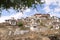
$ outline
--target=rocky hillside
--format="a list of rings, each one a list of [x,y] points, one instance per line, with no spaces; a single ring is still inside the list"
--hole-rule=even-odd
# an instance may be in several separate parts
[[[58,19],[56,18],[56,19],[53,18],[53,19],[50,16],[47,19],[44,16],[42,18],[39,19],[38,17],[37,18],[34,18],[33,17],[31,18],[31,17],[25,19],[22,19],[17,22],[20,22],[18,25],[11,25],[7,23],[0,23],[0,40],[60,40],[60,21],[58,22],[58,20],[60,20],[60,19]],[[24,24],[21,24],[21,22]],[[20,22],[20,21],[22,21]],[[46,15],[45,15],[46,16]],[[35,17],[35,16],[34,17]]]

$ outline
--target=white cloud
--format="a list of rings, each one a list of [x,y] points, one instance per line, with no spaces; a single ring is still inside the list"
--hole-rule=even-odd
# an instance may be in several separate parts
[[[60,14],[57,12],[60,12],[60,1],[58,0],[45,0],[45,5],[46,5],[43,10],[45,10],[45,12],[50,14],[51,16],[55,16],[60,17]],[[51,4],[58,6],[54,9],[54,10],[49,8]]]
[[[29,12],[31,11],[31,9],[27,9],[23,11],[26,12],[24,13]]]
[[[52,16],[55,16],[60,17],[60,14],[56,13],[48,13]]]
[[[14,17],[16,19],[23,17],[26,17],[28,15],[21,13],[23,12],[18,12],[14,14],[14,12],[12,15],[8,16],[9,15],[0,17],[0,23],[5,21],[7,19],[11,19],[9,18]],[[30,9],[26,9],[24,12],[24,13],[32,11]]]
[[[55,8],[54,12],[60,12],[60,8],[58,7],[56,8]]]
[[[52,4],[50,3],[55,3],[56,5],[57,0],[45,0],[45,4],[48,5]]]
[[[6,22],[4,20],[11,18],[7,16],[4,16],[0,18],[0,23],[2,22]]]
[[[5,21],[7,19],[11,19],[9,18],[14,17],[16,19],[20,18],[24,15],[20,12],[18,12],[18,13],[10,15],[11,16],[2,16],[0,19],[0,23]]]
[[[23,16],[22,12],[17,12],[19,13],[13,14],[9,17],[14,17],[16,19],[21,18]]]
[[[60,1],[58,0],[43,0],[45,1],[45,5],[50,6],[48,5],[54,4],[52,5],[56,5],[60,7]]]
[[[50,6],[45,6],[47,7],[44,7],[45,12],[47,13],[51,11],[52,10],[48,7]]]
[[[50,5],[51,4],[51,0],[45,0],[46,5]]]
[[[57,0],[57,5],[60,6],[60,0]]]

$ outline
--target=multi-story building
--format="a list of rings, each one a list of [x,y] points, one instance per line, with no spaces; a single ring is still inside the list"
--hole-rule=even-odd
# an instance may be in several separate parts
[[[13,18],[9,19],[4,21],[7,21],[5,22],[11,25],[16,25],[17,24],[17,20]]]
[[[37,29],[40,25],[40,22],[43,20],[49,19],[50,17],[50,15],[48,14],[36,14],[30,17],[26,17],[24,21],[28,24],[24,25],[31,28],[30,29],[34,30],[33,29],[33,27],[36,31],[36,27]]]
[[[55,21],[52,22],[59,22],[60,21],[58,17],[54,16],[52,16],[51,19]]]

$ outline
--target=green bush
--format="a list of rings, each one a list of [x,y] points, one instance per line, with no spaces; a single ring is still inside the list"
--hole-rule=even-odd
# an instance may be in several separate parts
[[[23,26],[23,24],[24,23],[20,22],[16,24],[19,26]]]

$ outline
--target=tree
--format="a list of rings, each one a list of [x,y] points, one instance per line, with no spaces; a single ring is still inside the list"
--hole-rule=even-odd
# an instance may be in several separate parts
[[[30,6],[31,8],[34,3],[34,7],[35,9],[37,4],[41,4],[45,3],[40,1],[42,0],[0,0],[0,8],[2,8],[3,6],[3,9],[7,9],[11,7],[15,8],[13,9],[19,9],[17,8],[22,9],[26,9],[28,7],[29,8]],[[0,10],[1,10],[2,9],[0,9]]]
[[[16,9],[18,13],[20,10],[23,14],[23,10],[25,10],[27,8],[33,7],[34,10],[36,8],[37,11],[36,5],[38,4],[42,4],[45,3],[40,1],[42,0],[0,0],[0,10],[2,14],[2,10],[5,9],[8,11],[7,9],[9,9],[11,7],[15,9],[15,11]],[[32,6],[33,5],[35,6]],[[0,15],[1,15],[1,14],[0,13]]]

